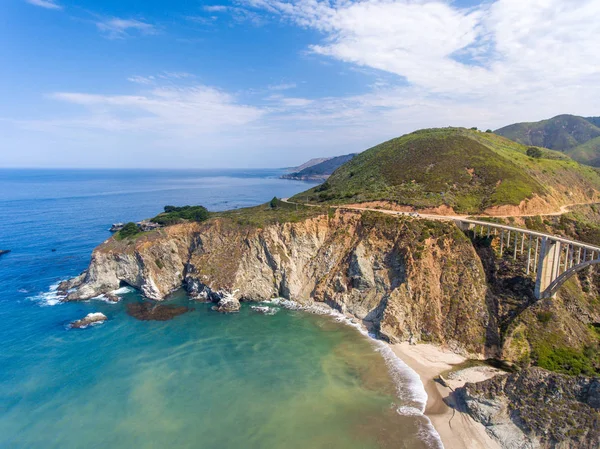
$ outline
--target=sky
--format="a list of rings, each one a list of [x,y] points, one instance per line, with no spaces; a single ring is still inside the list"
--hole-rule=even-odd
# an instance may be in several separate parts
[[[384,141],[421,128],[459,126],[495,129],[516,122],[538,120],[565,113],[587,116],[600,116],[600,19],[600,0],[498,0],[494,1],[392,0],[237,0],[233,1],[161,0],[2,0],[0,19],[0,167],[187,168],[246,168],[296,166],[311,158],[359,152]]]

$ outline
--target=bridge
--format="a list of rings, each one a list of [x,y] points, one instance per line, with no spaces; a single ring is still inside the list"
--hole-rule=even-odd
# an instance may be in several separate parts
[[[596,264],[600,264],[600,247],[548,234],[491,222],[474,220],[458,216],[449,216],[404,212],[375,208],[365,208],[353,206],[337,205],[333,208],[363,211],[371,211],[395,215],[406,215],[433,220],[454,221],[459,228],[464,231],[471,231],[482,237],[493,238],[500,237],[500,256],[509,251],[515,261],[518,255],[527,254],[526,275],[535,275],[536,282],[534,294],[537,299],[549,298],[555,296],[559,288],[574,274]],[[319,207],[315,204],[290,202],[288,198],[283,198],[282,201],[291,204]],[[566,212],[567,206],[562,206],[561,212],[551,215],[557,215]]]
[[[600,264],[600,247],[535,231],[489,222],[459,218],[452,218],[462,231],[472,231],[477,236],[491,238],[500,237],[500,257],[507,251],[515,258],[526,253],[527,259],[526,274],[535,274],[535,298],[540,299],[553,297],[566,280],[578,272],[594,264]]]

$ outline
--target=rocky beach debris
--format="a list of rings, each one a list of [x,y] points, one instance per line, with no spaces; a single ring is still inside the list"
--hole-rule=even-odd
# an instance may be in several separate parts
[[[241,306],[239,300],[232,295],[234,294],[225,294],[219,301],[212,309],[219,312],[225,313],[229,313],[238,312]]]
[[[131,316],[142,321],[167,321],[192,310],[189,308],[184,306],[166,305],[156,304],[149,302],[142,302],[140,303],[132,303],[127,305],[127,313]]]
[[[266,315],[272,315],[276,314],[279,310],[278,308],[265,306],[252,306],[249,308],[255,312]]]
[[[504,376],[498,376],[479,383],[469,383],[455,391],[458,402],[475,420],[480,422],[485,426],[488,433],[504,447],[519,448],[567,448],[590,449],[600,447],[600,379],[581,376],[569,376],[555,373],[539,368],[529,368],[516,373]]]
[[[88,326],[102,323],[108,319],[103,313],[97,312],[95,313],[90,313],[83,318],[79,320],[72,322],[70,325],[71,328],[79,329],[83,329],[88,327]]]
[[[162,227],[162,224],[155,223],[149,220],[144,220],[135,223],[141,231],[145,231],[143,232],[154,230]],[[123,229],[126,223],[114,223],[109,229],[109,231],[115,233]]]
[[[104,294],[104,299],[108,302],[110,302],[115,303],[120,301],[121,299],[119,296],[113,293],[108,293]]]

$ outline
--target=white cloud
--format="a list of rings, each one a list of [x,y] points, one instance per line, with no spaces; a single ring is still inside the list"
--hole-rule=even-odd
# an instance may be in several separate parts
[[[427,93],[455,99],[456,107],[476,101],[490,108],[510,102],[535,110],[535,103],[548,96],[556,98],[554,112],[564,111],[570,101],[561,104],[571,91],[584,106],[590,104],[590,94],[585,88],[596,91],[600,77],[600,55],[597,38],[600,33],[600,2],[596,0],[579,0],[575,2],[560,0],[499,0],[472,8],[460,8],[451,2],[431,0],[374,0],[352,1],[295,0],[287,2],[272,0],[247,0],[244,4],[284,17],[302,27],[316,29],[325,37],[308,48],[311,52],[361,66],[377,69],[400,76],[398,86],[404,82],[414,89],[424,89]],[[543,117],[544,112],[539,110],[536,117]]]
[[[155,80],[155,76],[140,76],[136,75],[128,78],[128,81],[139,84],[145,85],[149,85],[154,84]]]
[[[138,20],[132,19],[111,18],[96,22],[96,26],[100,31],[105,33],[108,37],[114,39],[126,37],[133,31],[146,35],[155,34],[157,31],[155,26],[151,24]]]
[[[269,90],[278,91],[293,89],[297,87],[297,83],[282,83],[278,84],[275,84],[267,86]]]
[[[190,87],[156,86],[149,91],[134,95],[105,95],[71,92],[60,92],[51,94],[50,98],[84,107],[88,111],[82,117],[53,123],[59,126],[93,128],[114,131],[144,132],[186,136],[215,133],[224,128],[246,125],[263,116],[263,111],[257,108],[237,103],[233,96],[216,89],[201,85]]]
[[[30,4],[48,9],[52,9],[59,10],[64,8],[53,0],[26,0],[26,2]]]

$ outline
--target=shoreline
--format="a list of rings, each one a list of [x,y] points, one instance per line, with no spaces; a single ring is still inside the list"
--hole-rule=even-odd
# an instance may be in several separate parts
[[[449,388],[443,386],[434,380],[437,376],[468,359],[459,355],[430,344],[422,344],[412,345],[404,342],[397,344],[389,344],[390,348],[398,358],[404,362],[408,367],[418,374],[427,394],[427,401],[424,414],[429,418],[433,426],[439,435],[445,449],[463,448],[468,449],[502,449],[498,442],[492,439],[487,433],[484,426],[472,419],[469,415],[449,407],[444,401],[453,391]],[[447,379],[450,386],[454,389],[461,387],[467,382],[477,382],[498,375],[502,371],[489,367],[471,367],[458,371],[452,379]]]

